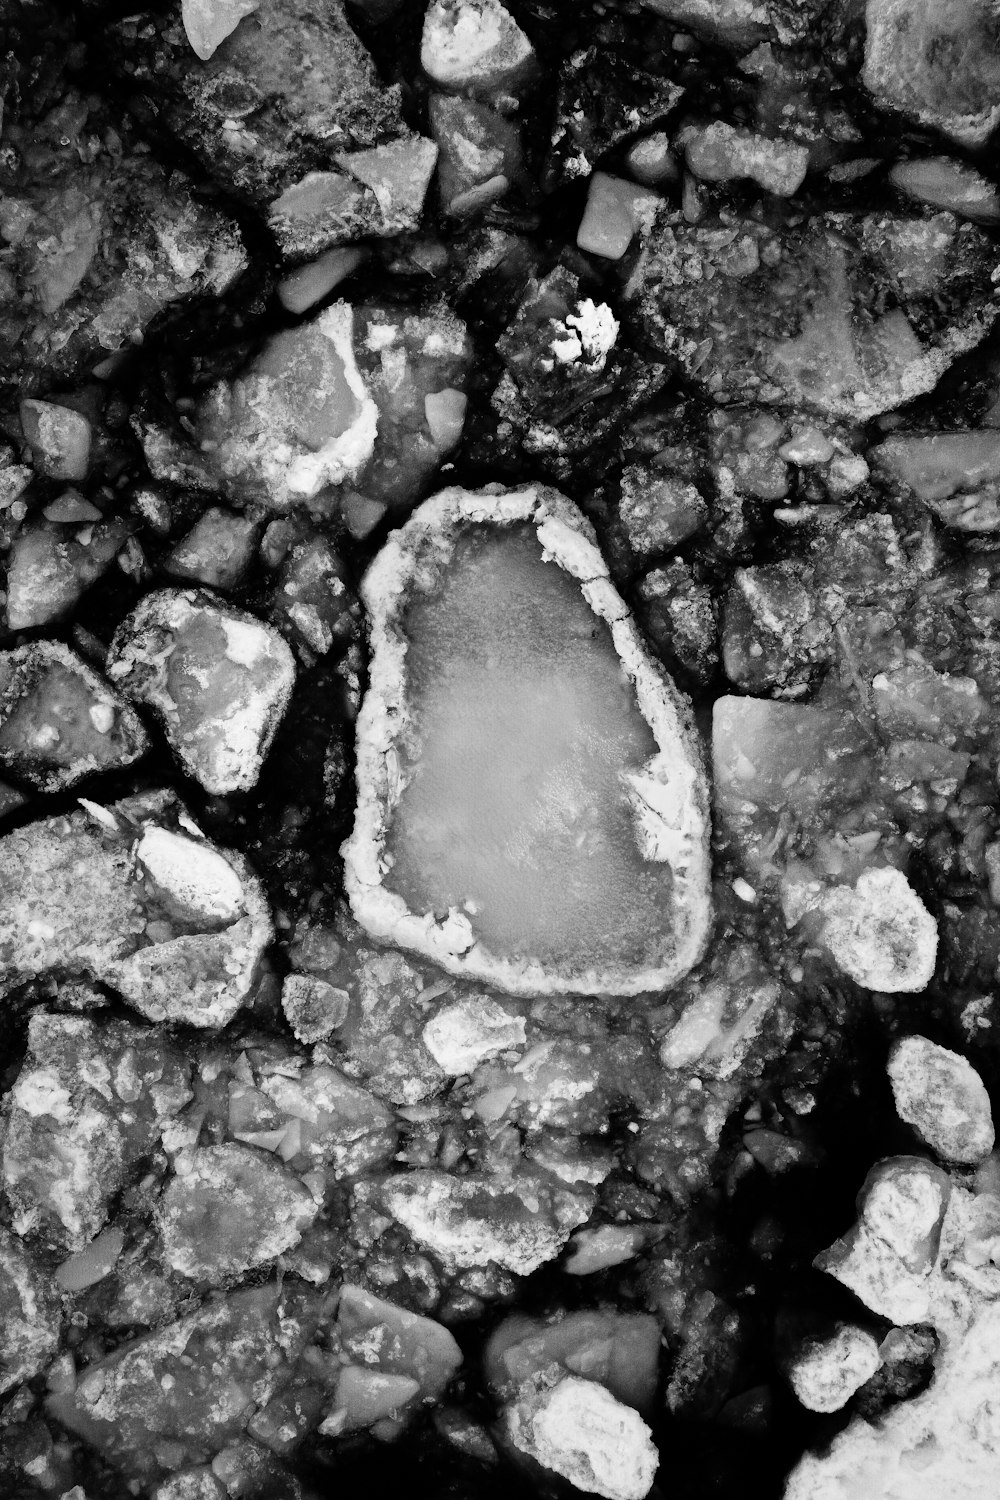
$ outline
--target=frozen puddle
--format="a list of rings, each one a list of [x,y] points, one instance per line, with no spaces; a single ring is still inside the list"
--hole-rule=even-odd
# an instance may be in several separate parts
[[[646,654],[581,514],[557,492],[534,488],[518,492],[449,490],[427,502],[388,542],[365,578],[364,595],[372,626],[372,678],[359,722],[357,821],[345,849],[348,888],[356,916],[373,935],[431,955],[449,971],[485,978],[512,992],[638,993],[671,984],[701,956],[708,928],[707,796],[700,760],[681,697]]]

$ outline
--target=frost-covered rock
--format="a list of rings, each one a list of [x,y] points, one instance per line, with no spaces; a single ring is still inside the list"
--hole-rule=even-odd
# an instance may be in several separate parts
[[[69,612],[87,589],[109,568],[128,537],[128,528],[122,520],[113,519],[83,528],[43,520],[30,522],[15,538],[8,558],[6,584],[6,620],[11,631],[46,625]]]
[[[961,532],[990,533],[1000,528],[1000,431],[990,428],[935,433],[899,431],[872,450],[874,471],[903,495],[914,496],[932,510],[943,522]]]
[[[159,715],[169,742],[185,769],[208,791],[219,796],[255,786],[263,762],[289,700],[295,676],[294,659],[282,637],[253,617],[212,600],[211,596],[193,591],[160,591],[146,596],[118,628],[108,657],[107,674],[134,701],[150,705]]]
[[[881,1366],[878,1340],[869,1332],[855,1325],[846,1324],[828,1337],[810,1342],[791,1359],[788,1375],[794,1393],[803,1406],[812,1411],[825,1413],[840,1410],[855,1393]]]
[[[506,1409],[503,1420],[504,1433],[517,1449],[583,1491],[598,1494],[609,1500],[642,1500],[651,1490],[660,1458],[647,1425],[633,1409],[620,1403],[600,1384],[569,1375],[550,1388],[524,1394]]]
[[[290,974],[283,980],[281,1000],[283,1013],[297,1039],[306,1045],[325,1039],[345,1021],[351,999],[346,991],[312,975]]]
[[[554,1375],[576,1374],[604,1385],[615,1399],[644,1413],[651,1410],[658,1384],[661,1331],[659,1322],[650,1314],[599,1310],[555,1314],[543,1319],[512,1312],[495,1329],[486,1344],[483,1357],[484,1369],[490,1388],[499,1399],[506,1400]]]
[[[86,479],[89,470],[92,435],[91,424],[83,414],[57,403],[27,398],[20,405],[20,420],[25,439],[31,448],[39,472],[53,480],[80,481]]]
[[[768,192],[783,197],[793,196],[804,181],[809,163],[809,147],[790,141],[782,141],[731,126],[720,120],[710,124],[686,126],[679,134],[677,143],[683,149],[688,168],[696,176],[706,181],[723,182],[746,178],[751,179]]]
[[[589,1217],[593,1201],[588,1193],[570,1190],[551,1175],[521,1164],[512,1174],[454,1176],[444,1172],[424,1169],[389,1177],[377,1183],[359,1185],[355,1192],[359,1202],[372,1202],[402,1225],[416,1242],[432,1252],[451,1270],[488,1266],[489,1262],[524,1276],[558,1255],[573,1229]]]
[[[358,803],[354,833],[345,846],[346,885],[356,916],[373,935],[422,952],[453,973],[486,980],[513,993],[641,993],[676,981],[701,955],[709,920],[706,789],[684,702],[647,655],[581,516],[553,490],[447,490],[421,508],[382,550],[362,585],[374,641],[370,683],[358,724]],[[598,758],[580,749],[596,737],[606,747]],[[530,614],[508,608],[514,591]]]
[[[423,1031],[423,1043],[444,1072],[453,1076],[473,1073],[480,1062],[508,1049],[521,1046],[525,1040],[525,1022],[487,995],[478,995],[459,1000],[445,1006],[428,1022]]]
[[[878,103],[934,128],[968,149],[984,146],[1000,120],[1000,105],[996,94],[1000,73],[1000,46],[995,11],[987,0],[867,0],[864,82]]]
[[[180,1110],[190,1097],[187,1064],[175,1047],[157,1032],[120,1021],[96,1022],[87,1018],[35,1012],[29,1024],[28,1055],[9,1096],[2,1152],[2,1170],[5,1193],[21,1232],[37,1232],[61,1248],[80,1251],[104,1226],[111,1203],[126,1184],[134,1167],[158,1145],[162,1123]]]
[[[807,35],[823,2],[815,0],[643,0],[644,6],[684,29],[688,28],[715,43],[720,43],[741,53],[748,52],[758,44],[777,41],[787,44]]]
[[[835,887],[823,893],[813,908],[821,914],[822,939],[838,968],[858,984],[882,992],[919,991],[925,989],[933,976],[937,951],[937,924],[900,870],[888,867],[865,870],[852,887]]]
[[[48,1279],[16,1235],[0,1227],[0,1394],[38,1374],[56,1353],[59,1344],[61,1317],[59,1302]]]
[[[83,811],[26,825],[0,840],[0,882],[5,894],[0,916],[0,994],[41,976],[87,976],[110,986],[148,1019],[205,1027],[225,1026],[248,996],[262,954],[273,933],[262,888],[240,855],[207,842],[171,793],[141,795],[107,807],[87,802]]]
[[[909,1036],[894,1044],[887,1066],[897,1113],[939,1157],[948,1162],[976,1165],[990,1154],[994,1145],[994,1128],[989,1097],[980,1076],[965,1058],[920,1036]]]
[[[255,518],[236,514],[220,507],[210,507],[204,511],[190,531],[172,548],[165,564],[166,571],[175,577],[196,582],[210,588],[230,589],[242,580],[252,560],[260,526]]]
[[[907,196],[936,209],[944,209],[979,224],[994,225],[1000,222],[1000,194],[994,184],[966,163],[948,157],[938,156],[900,162],[890,170],[889,179],[896,188]]]
[[[421,65],[428,76],[438,87],[455,92],[466,92],[488,98],[514,91],[534,72],[535,58],[530,41],[499,0],[432,0],[425,14],[421,45]]]
[[[66,646],[54,641],[40,641],[0,654],[0,763],[21,780],[45,792],[64,790],[92,774],[125,768],[148,750],[148,736],[134,710],[102,677]]]
[[[196,55],[203,61],[207,61],[224,41],[236,28],[242,19],[259,8],[260,0],[182,0],[182,20],[186,34]]]

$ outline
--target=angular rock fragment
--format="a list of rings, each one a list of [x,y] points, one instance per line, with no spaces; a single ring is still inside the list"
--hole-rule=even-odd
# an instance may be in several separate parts
[[[33,1377],[49,1362],[58,1350],[61,1320],[59,1302],[48,1280],[16,1235],[0,1227],[0,1394]]]
[[[877,1371],[881,1363],[878,1343],[871,1333],[855,1325],[844,1325],[828,1338],[814,1341],[797,1353],[790,1365],[789,1380],[796,1397],[809,1410],[819,1412],[839,1411],[857,1390]]]
[[[753,180],[766,191],[781,197],[792,197],[804,182],[809,162],[809,147],[794,142],[775,139],[736,128],[720,120],[704,126],[686,125],[678,135],[677,144],[682,147],[689,170],[704,181],[725,182],[746,178]]]
[[[184,767],[208,791],[219,796],[255,786],[264,760],[290,698],[295,672],[291,651],[280,636],[252,616],[215,602],[209,595],[191,591],[162,591],[147,595],[119,627],[108,655],[107,674],[133,701],[150,705],[161,719],[169,742]]]
[[[347,1016],[350,1000],[348,993],[314,976],[291,974],[286,977],[282,986],[282,1010],[297,1039],[307,1045],[326,1038],[343,1023]]]
[[[643,0],[644,6],[679,26],[688,28],[712,41],[731,48],[740,53],[747,52],[759,44],[776,40],[788,44],[807,34],[822,6],[822,0]]]
[[[945,1161],[975,1166],[990,1154],[994,1144],[994,1130],[989,1097],[980,1077],[965,1058],[920,1036],[909,1036],[895,1044],[889,1058],[888,1069],[898,1116],[916,1130],[921,1139]]]
[[[338,1307],[338,1326],[341,1348],[357,1367],[375,1369],[381,1373],[411,1379],[416,1387],[415,1394],[427,1399],[440,1397],[462,1363],[462,1352],[452,1334],[439,1323],[372,1295],[360,1287],[348,1284],[342,1287]]]
[[[90,463],[91,426],[86,417],[74,410],[54,402],[26,399],[20,405],[20,421],[25,438],[33,452],[37,468],[46,477],[57,480],[80,481],[87,477]]]
[[[85,591],[109,568],[128,537],[128,527],[124,521],[113,519],[82,527],[45,520],[31,522],[14,540],[7,563],[6,590],[6,614],[8,627],[14,631],[46,625],[71,611]]]
[[[513,993],[638,993],[671,984],[698,960],[709,921],[706,788],[681,698],[646,655],[582,518],[552,490],[490,491],[449,490],[427,503],[385,547],[364,581],[364,597],[372,622],[374,658],[358,731],[358,805],[354,834],[345,846],[346,884],[356,916],[374,935],[424,953],[451,972],[481,978]]]
[[[166,1263],[175,1271],[198,1282],[218,1284],[268,1262],[294,1247],[316,1216],[320,1205],[274,1157],[241,1144],[204,1147],[176,1158],[174,1175],[165,1187],[156,1209]]]
[[[911,494],[926,505],[947,525],[963,533],[992,533],[1000,528],[1000,431],[988,429],[933,433],[899,432],[873,449],[873,464],[877,473],[905,494]]]
[[[937,129],[961,145],[972,149],[985,145],[1000,120],[997,86],[1000,81],[1000,36],[995,11],[988,0],[946,0],[942,5],[930,0],[867,0],[864,83],[879,104]]]
[[[182,20],[186,34],[197,56],[204,61],[211,57],[221,44],[236,28],[244,17],[259,8],[260,0],[182,0]]]
[[[698,490],[690,481],[658,470],[652,465],[630,464],[622,471],[619,513],[631,547],[642,560],[670,550],[697,532],[708,520],[708,507]]]
[[[170,1042],[150,1029],[118,1021],[96,1022],[86,1018],[34,1013],[29,1024],[28,1056],[9,1097],[1,1160],[5,1190],[20,1230],[37,1232],[64,1250],[82,1250],[105,1225],[110,1204],[126,1183],[131,1172],[159,1141],[160,1125],[190,1099],[186,1061]]]
[[[262,889],[240,855],[206,842],[171,793],[148,793],[105,808],[88,802],[84,811],[27,825],[0,840],[0,883],[6,895],[0,914],[0,994],[44,975],[87,976],[111,987],[148,1019],[210,1028],[227,1024],[247,997],[261,956],[273,933]]]
[[[660,72],[644,68],[645,59],[628,26],[621,26],[613,42],[604,36],[600,45],[574,50],[563,62],[558,82],[551,145],[544,170],[543,185],[549,189],[589,175],[601,157],[622,147],[641,130],[645,132],[668,115],[683,96],[684,88]]]
[[[435,1254],[449,1269],[481,1267],[491,1263],[524,1276],[557,1256],[572,1230],[589,1217],[592,1202],[586,1194],[569,1190],[548,1174],[523,1166],[509,1177],[479,1175],[460,1177],[425,1169],[390,1177],[379,1183],[359,1185],[355,1192],[359,1201],[373,1201],[406,1228],[415,1241]]]
[[[619,1402],[601,1385],[569,1375],[550,1388],[524,1394],[507,1408],[503,1418],[504,1433],[517,1449],[587,1493],[599,1494],[609,1500],[643,1500],[651,1489],[660,1459],[649,1429],[637,1412]]]
[[[440,152],[438,167],[438,190],[443,211],[462,218],[505,195],[522,171],[520,134],[516,126],[483,104],[442,94],[432,96],[429,105],[430,126]]]
[[[0,763],[23,781],[47,793],[66,789],[92,774],[127,767],[146,752],[149,737],[133,709],[103,679],[66,646],[54,641],[41,641],[0,654]]]
[[[660,197],[648,189],[604,172],[595,172],[590,181],[585,211],[578,230],[576,242],[579,249],[603,258],[617,261],[622,259],[636,234],[649,231],[661,202]]]
[[[884,992],[917,991],[925,989],[933,975],[937,950],[937,929],[936,922],[901,872],[891,867],[865,870],[852,888],[840,886],[823,893],[812,908],[821,915],[821,938],[840,970],[860,985]]]
[[[219,507],[209,507],[199,518],[192,529],[173,547],[165,563],[166,571],[175,577],[196,582],[209,588],[230,589],[242,580],[252,560],[260,524],[251,517],[235,514]]]
[[[982,230],[942,213],[928,218],[888,214],[826,214],[793,229],[775,229],[748,219],[737,225],[705,220],[690,226],[681,215],[664,210],[650,234],[625,290],[636,321],[651,346],[670,356],[719,403],[746,401],[814,410],[831,418],[866,419],[932,389],[953,360],[979,343],[996,319],[995,257]]]
[[[490,1336],[484,1351],[484,1369],[491,1388],[498,1397],[508,1400],[523,1388],[551,1378],[554,1371],[582,1376],[604,1385],[615,1399],[640,1411],[649,1411],[655,1398],[658,1379],[661,1332],[657,1319],[649,1314],[606,1311],[582,1311],[538,1319],[517,1312],[507,1317]]]
[[[529,40],[499,0],[432,0],[425,14],[421,45],[421,64],[430,79],[440,88],[490,98],[515,91],[531,77],[535,67],[534,51]]]
[[[265,1406],[290,1381],[295,1363],[314,1331],[321,1313],[322,1298],[316,1293],[290,1283],[281,1288],[272,1283],[241,1290],[122,1347],[87,1367],[73,1390],[48,1397],[48,1414],[128,1475],[149,1479],[189,1464],[206,1463],[244,1429],[257,1410]]]
[[[899,163],[890,170],[889,179],[895,187],[908,196],[937,209],[943,209],[979,224],[994,225],[1000,222],[1000,194],[993,183],[965,163],[946,157],[928,157]]]
[[[424,1044],[443,1071],[453,1076],[473,1073],[483,1059],[525,1043],[525,1027],[522,1019],[511,1014],[494,1000],[485,995],[469,997],[445,1006],[423,1029]]]

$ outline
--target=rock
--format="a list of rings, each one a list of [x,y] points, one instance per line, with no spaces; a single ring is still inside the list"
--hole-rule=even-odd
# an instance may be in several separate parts
[[[443,211],[461,217],[472,211],[483,195],[471,196],[486,185],[491,185],[490,201],[503,195],[523,172],[519,129],[495,111],[480,103],[435,93],[429,101],[430,128],[439,148],[438,190]]]
[[[125,1234],[120,1228],[114,1227],[103,1230],[83,1249],[70,1256],[57,1267],[54,1278],[62,1290],[73,1293],[89,1288],[111,1274],[124,1248]]]
[[[290,974],[283,980],[281,1001],[284,1014],[296,1038],[305,1045],[324,1039],[343,1024],[348,1014],[350,999],[349,993],[313,976]]]
[[[940,156],[900,162],[891,169],[888,180],[907,196],[936,209],[943,209],[980,224],[993,225],[1000,223],[1000,194],[994,184],[970,166],[952,158]]]
[[[661,1330],[656,1318],[648,1314],[605,1311],[558,1313],[542,1320],[519,1312],[508,1315],[491,1334],[484,1349],[484,1369],[490,1388],[499,1399],[508,1400],[557,1374],[578,1375],[602,1384],[616,1400],[641,1412],[652,1410],[658,1383]],[[583,1230],[574,1241],[591,1231]]]
[[[908,992],[924,990],[933,976],[937,950],[937,924],[901,872],[889,867],[868,869],[859,876],[853,888],[839,886],[825,893],[815,905],[822,917],[822,939],[840,970],[860,985],[884,992]]]
[[[81,528],[47,522],[35,522],[19,533],[12,545],[7,566],[6,591],[6,616],[9,630],[21,630],[46,625],[71,611],[86,590],[108,569],[128,537],[128,528],[124,522],[113,519]]]
[[[666,131],[658,131],[637,141],[626,153],[626,164],[630,173],[635,180],[647,187],[659,187],[667,183],[675,182],[679,176],[679,168],[671,148],[671,137]]]
[[[341,1289],[338,1311],[338,1328],[342,1350],[357,1366],[373,1368],[381,1373],[413,1380],[414,1394],[426,1399],[439,1398],[462,1364],[462,1352],[452,1334],[439,1323],[372,1295],[361,1287],[346,1283]]]
[[[253,787],[290,697],[295,675],[293,656],[280,636],[252,616],[215,602],[210,595],[192,591],[159,591],[146,596],[117,629],[108,657],[107,674],[135,702],[147,704],[159,715],[171,747],[184,767],[208,791],[219,796]]]
[[[324,1435],[334,1436],[370,1427],[387,1419],[398,1421],[406,1408],[420,1393],[419,1382],[408,1376],[376,1371],[349,1364],[342,1369],[337,1382],[334,1404],[319,1430]]]
[[[988,429],[927,434],[901,431],[873,449],[873,463],[876,473],[904,494],[912,495],[929,507],[945,524],[965,533],[993,532],[1000,528],[1000,430]]]
[[[524,1044],[525,1038],[524,1020],[512,1015],[500,1003],[485,995],[468,997],[443,1007],[423,1029],[423,1043],[444,1072],[452,1076],[472,1074],[482,1060]]]
[[[710,124],[684,126],[677,138],[677,145],[682,148],[688,168],[697,178],[712,182],[725,182],[750,178],[766,191],[780,197],[792,197],[805,180],[809,162],[809,147],[794,142],[771,138],[731,126],[722,121],[715,121]]]
[[[705,688],[711,681],[719,667],[718,624],[715,605],[709,588],[696,580],[691,568],[678,559],[665,566],[651,570],[639,583],[640,620],[659,655],[668,667],[686,675],[692,684]]]
[[[758,44],[776,40],[786,44],[801,39],[815,22],[816,14],[823,7],[811,0],[733,0],[643,0],[643,6],[682,28],[688,28],[712,42],[729,47],[740,53],[748,52]]]
[[[297,1245],[304,1231],[315,1219],[320,1205],[274,1157],[241,1144],[204,1147],[177,1157],[173,1174],[157,1204],[157,1219],[166,1263],[176,1272],[195,1281],[215,1285],[267,1263]]]
[[[380,1096],[408,1107],[428,1099],[443,1088],[447,1078],[423,1043],[421,1034],[428,1018],[423,993],[432,983],[401,954],[389,951],[360,950],[358,966],[350,981],[351,1011],[337,1038],[347,1058],[345,1065],[353,1075],[363,1077]],[[438,975],[431,993],[440,993],[436,986]]]
[[[294,314],[300,314],[324,299],[343,280],[354,272],[365,260],[365,250],[353,247],[337,247],[327,251],[315,260],[291,272],[278,283],[277,294],[283,307]]]
[[[881,1362],[878,1341],[867,1331],[855,1325],[843,1325],[831,1336],[807,1344],[790,1362],[789,1380],[796,1397],[808,1410],[825,1413],[840,1410],[862,1385],[879,1369]]]
[[[161,1122],[179,1111],[191,1096],[185,1060],[172,1044],[154,1032],[122,1021],[96,1022],[84,1017],[58,1016],[36,1011],[29,1022],[28,1055],[9,1097],[2,1161],[5,1192],[22,1232],[35,1231],[63,1250],[82,1251],[104,1227],[111,1204],[139,1162],[159,1144]]]
[[[798,559],[737,570],[724,602],[722,633],[722,661],[728,679],[745,692],[791,698],[801,695],[833,653],[831,623],[820,610],[814,571]]]
[[[258,499],[277,512],[314,499],[323,488],[357,476],[373,453],[379,413],[356,363],[353,341],[354,315],[350,305],[339,301],[311,322],[273,335],[244,375],[212,387],[199,406],[198,429],[202,444],[209,444],[209,465],[235,499]]]
[[[225,1026],[248,996],[261,955],[273,935],[262,889],[240,855],[206,842],[171,793],[136,796],[106,808],[89,802],[83,811],[30,824],[0,839],[0,881],[6,896],[0,919],[0,994],[44,975],[89,977],[112,988],[151,1021],[169,1020],[200,1027]],[[155,857],[148,866],[137,860],[139,851]]]
[[[577,247],[582,251],[616,261],[623,258],[635,235],[641,231],[648,232],[662,199],[649,189],[603,172],[595,172],[590,180],[585,210],[577,235]]]
[[[683,701],[646,655],[581,517],[553,490],[448,490],[429,502],[385,546],[363,583],[374,647],[370,683],[358,724],[358,804],[354,833],[345,846],[345,882],[356,917],[376,936],[422,952],[452,973],[478,978],[514,993],[641,993],[676,981],[700,956],[708,926],[706,792]],[[561,730],[553,711],[552,666],[570,635],[601,642],[588,659],[572,657],[589,684],[580,700],[560,666],[566,725],[599,714],[600,693],[613,692],[614,736],[629,735],[611,753],[626,775],[613,801],[584,779],[598,770],[565,758],[579,731]],[[519,736],[516,751],[504,749],[503,776],[498,777],[496,727],[474,716],[456,741],[453,700],[509,703],[504,724]],[[529,601],[537,643],[530,672],[523,654],[525,619],[506,610],[512,589]],[[504,679],[498,641],[517,624],[518,682]],[[419,754],[397,742],[394,725],[414,719],[426,724]],[[469,755],[480,757],[473,803],[457,795]],[[409,595],[428,589],[430,578],[445,580],[416,616]],[[524,796],[510,800],[512,753],[519,757]],[[579,787],[555,819],[554,775],[562,788]],[[623,667],[638,696],[623,721]],[[535,699],[544,702],[548,741],[540,743]],[[559,890],[573,893],[572,914],[552,907]],[[577,834],[566,844],[566,827],[583,832],[587,858],[581,868]],[[404,609],[409,640],[405,673],[399,639]],[[527,870],[546,885],[544,902],[525,883]],[[501,567],[508,577],[488,607],[483,587],[495,588]],[[455,678],[454,641],[462,640],[462,678]],[[430,574],[417,570],[417,554],[435,558]],[[437,721],[448,724],[448,743],[434,737]],[[430,691],[431,681],[451,684],[442,698]],[[596,634],[595,618],[610,624],[610,634]],[[593,814],[604,804],[615,826]],[[461,742],[461,765],[447,748]],[[430,697],[422,716],[418,693]],[[492,805],[482,800],[495,782]],[[493,818],[492,844],[483,836]]]
[[[272,607],[275,618],[318,655],[326,655],[334,646],[341,647],[356,634],[358,626],[358,608],[346,580],[345,570],[340,556],[325,538],[316,536],[293,545],[282,563]]]
[[[23,781],[43,792],[62,791],[90,775],[125,768],[140,758],[148,750],[148,735],[134,711],[109,684],[67,647],[55,641],[40,641],[0,654],[0,763]]]
[[[619,512],[630,546],[642,560],[672,549],[699,531],[708,520],[708,507],[696,487],[684,478],[661,472],[654,465],[630,464],[622,472]]]
[[[651,1489],[660,1459],[648,1428],[636,1412],[616,1400],[607,1390],[593,1382],[568,1375],[551,1388],[523,1396],[504,1411],[503,1430],[514,1447],[581,1490],[615,1500],[643,1500]]]
[[[568,1190],[549,1175],[521,1165],[511,1178],[480,1174],[458,1177],[444,1172],[422,1169],[384,1179],[381,1183],[360,1184],[355,1191],[357,1202],[375,1202],[451,1270],[487,1266],[490,1262],[520,1275],[527,1275],[557,1255],[573,1230],[590,1215],[590,1196]]]
[[[199,518],[193,527],[171,550],[165,564],[166,571],[174,577],[191,580],[207,587],[225,590],[233,588],[242,581],[252,561],[260,526],[255,519],[217,507],[209,507]]]
[[[259,8],[261,0],[182,0],[182,22],[189,41],[197,56],[206,62],[239,24],[242,19]]]
[[[18,1237],[5,1228],[0,1228],[0,1395],[40,1373],[58,1352],[61,1326],[61,1308],[48,1280]]]
[[[432,82],[444,90],[490,99],[518,90],[533,74],[536,66],[534,52],[530,42],[508,11],[496,0],[432,0],[425,14],[421,43],[420,64]]]
[[[946,1161],[974,1165],[988,1157],[994,1146],[994,1130],[989,1097],[980,1077],[965,1058],[920,1036],[909,1036],[895,1043],[889,1057],[888,1070],[898,1114],[940,1158]]]
[[[600,44],[574,50],[562,62],[557,89],[551,144],[543,174],[543,186],[548,190],[589,175],[602,157],[625,146],[641,130],[646,131],[670,114],[684,94],[682,86],[659,71],[646,69],[641,40],[625,25],[612,32],[606,27]],[[662,180],[660,161],[648,179],[635,171],[631,151],[628,158],[633,177],[651,186]]]
[[[655,1236],[657,1231],[644,1224],[609,1224],[577,1231],[570,1240],[569,1251],[563,1268],[569,1275],[591,1275],[612,1267],[626,1263],[641,1253]]]
[[[749,402],[811,410],[827,417],[865,420],[932,389],[953,360],[979,343],[997,317],[992,257],[981,229],[942,213],[926,219],[889,214],[827,214],[793,229],[771,229],[749,218],[733,224],[707,219],[688,225],[681,214],[663,209],[626,285],[626,300],[648,345],[677,362],[718,403]],[[893,304],[884,312],[872,312],[885,298]]]
[[[74,410],[55,403],[33,399],[21,401],[20,419],[25,438],[33,452],[37,469],[46,477],[57,480],[80,481],[86,479],[89,469],[92,434],[90,424],[86,417]]]
[[[993,12],[987,0],[954,0],[940,7],[923,0],[867,0],[865,57],[863,81],[881,107],[899,111],[917,122],[933,127],[961,145],[971,149],[984,146],[1000,120],[1000,107],[995,92],[1000,70],[1000,45]]]
[[[48,1414],[125,1474],[149,1480],[189,1463],[204,1463],[243,1431],[251,1417],[290,1381],[296,1361],[313,1333],[321,1313],[321,1296],[293,1283],[282,1289],[272,1283],[239,1290],[149,1334],[125,1344],[88,1366],[72,1391],[48,1396]]]

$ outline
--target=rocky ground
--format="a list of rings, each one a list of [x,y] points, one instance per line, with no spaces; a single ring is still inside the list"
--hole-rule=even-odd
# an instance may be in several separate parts
[[[0,1492],[6,1500],[310,1500],[391,1492],[444,1500],[596,1494],[612,1499],[980,1500],[1000,1487],[1000,1169],[990,1101],[1000,1087],[1000,240],[1000,22],[991,0],[405,0],[0,0]],[[533,884],[488,954],[482,903],[452,898],[449,875],[500,880],[489,841],[534,794],[531,733],[511,726],[529,700],[557,755],[560,723],[594,751],[528,830]],[[458,640],[440,570],[459,511],[474,532],[529,520],[570,604],[553,614],[519,573],[490,575],[496,639]],[[439,777],[415,705],[436,685],[461,709],[473,683],[493,713],[482,766],[518,766],[517,792],[483,800]],[[634,933],[626,895],[658,867],[656,932]],[[631,738],[587,699],[612,662]],[[641,855],[611,866],[615,818],[634,828]],[[438,633],[424,657],[402,577]],[[452,822],[410,797],[421,774]],[[503,676],[493,700],[471,669]]]

